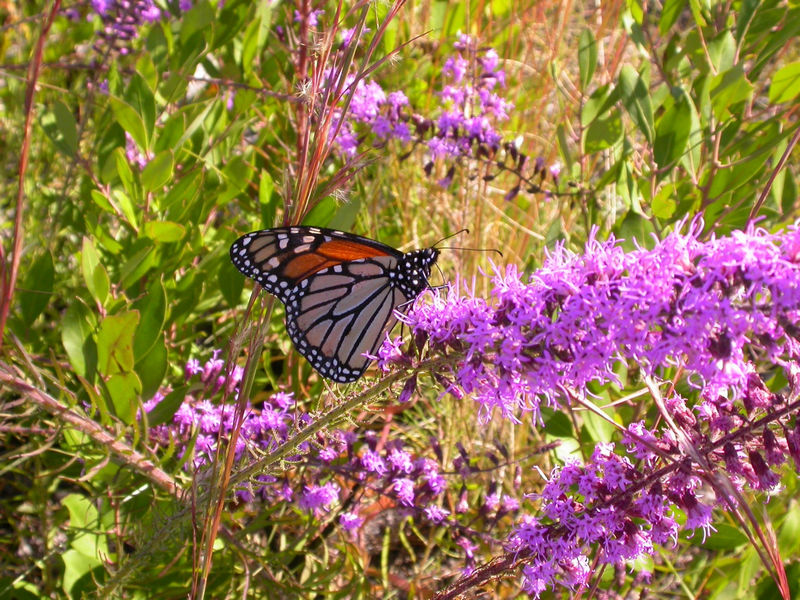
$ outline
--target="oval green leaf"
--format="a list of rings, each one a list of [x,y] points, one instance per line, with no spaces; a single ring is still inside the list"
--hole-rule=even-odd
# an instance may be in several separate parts
[[[769,95],[769,100],[774,103],[782,103],[789,102],[800,96],[800,62],[794,62],[779,69],[774,75],[770,84]]]
[[[146,294],[132,305],[132,309],[139,312],[140,318],[134,337],[134,355],[136,364],[145,357],[160,338],[166,318],[167,304],[166,291],[161,281],[156,279],[149,286]]]
[[[184,236],[185,232],[185,227],[177,223],[170,221],[152,221],[144,224],[144,235],[155,241],[166,243],[176,242],[181,240]]]
[[[45,251],[36,258],[25,274],[18,290],[18,297],[20,304],[20,309],[23,322],[28,326],[44,311],[52,296],[54,281],[54,265],[52,257],[49,251]]]
[[[119,314],[107,316],[100,324],[97,337],[98,353],[98,368],[103,375],[110,375],[118,373],[128,373],[133,370],[134,362],[133,342],[134,336],[139,319],[139,311],[130,311]]]
[[[164,186],[169,181],[173,174],[174,162],[172,152],[168,149],[157,154],[145,167],[142,172],[141,177],[142,184],[145,189],[151,192]]]
[[[84,236],[81,253],[81,266],[82,272],[86,286],[90,293],[101,306],[105,304],[110,290],[110,282],[109,277],[103,265],[101,264],[99,255],[91,240]]]

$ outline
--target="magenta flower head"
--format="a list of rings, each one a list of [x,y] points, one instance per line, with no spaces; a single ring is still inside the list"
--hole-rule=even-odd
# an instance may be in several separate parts
[[[670,427],[651,428],[642,420],[622,430],[621,444],[599,443],[585,465],[574,460],[555,470],[536,498],[539,516],[523,516],[509,539],[509,549],[524,555],[529,566],[523,571],[524,589],[535,596],[559,586],[576,589],[586,583],[591,555],[603,563],[621,565],[654,552],[654,546],[676,542],[681,528],[691,533],[701,531],[704,539],[714,531],[714,507],[735,509],[735,499],[707,485],[714,468],[736,487],[769,494],[779,488],[780,478],[774,469],[789,455],[800,465],[800,419],[794,418],[799,400],[788,406],[784,396],[770,392],[759,372],[781,368],[793,399],[800,393],[798,326],[800,319],[800,231],[796,225],[776,234],[755,227],[723,237],[702,238],[702,222],[697,219],[645,247],[625,251],[617,240],[599,241],[594,231],[581,254],[557,244],[538,271],[523,276],[514,265],[492,268],[490,297],[482,298],[462,282],[420,298],[403,318],[419,345],[426,343],[428,355],[448,358],[432,375],[434,379],[473,398],[483,421],[499,416],[517,422],[526,416],[541,425],[541,406],[558,408],[590,399],[590,387],[616,383],[621,364],[651,384]],[[677,365],[684,378],[683,394],[659,383],[668,377],[671,384]],[[382,351],[398,364],[401,351],[394,341]],[[499,510],[497,495],[487,494],[484,511]],[[703,469],[698,468],[697,454],[703,455]],[[412,369],[419,357],[407,356]]]
[[[593,232],[582,255],[557,245],[540,269],[526,278],[512,265],[493,268],[491,300],[478,298],[464,285],[451,286],[446,294],[431,294],[402,317],[415,335],[429,341],[431,352],[456,353],[463,357],[451,374],[458,386],[478,403],[481,417],[488,420],[494,413],[515,420],[526,411],[538,422],[540,405],[553,406],[569,401],[568,389],[581,396],[588,385],[617,382],[614,367],[623,359],[639,364],[647,375],[657,376],[662,370],[680,363],[701,396],[697,415],[715,430],[726,430],[736,423],[730,403],[721,399],[742,397],[744,390],[749,392],[749,405],[768,405],[751,379],[754,369],[744,348],[755,345],[787,368],[800,348],[786,325],[798,320],[800,301],[800,264],[793,259],[800,235],[796,226],[778,235],[755,228],[726,237],[701,242],[702,223],[694,222],[685,233],[676,231],[653,246],[626,252],[614,238],[601,243]],[[690,409],[675,407],[686,412],[685,421],[694,420]],[[390,350],[394,360],[398,360],[396,342]]]

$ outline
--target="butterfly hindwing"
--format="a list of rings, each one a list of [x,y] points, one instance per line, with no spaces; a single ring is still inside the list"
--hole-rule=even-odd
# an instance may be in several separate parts
[[[371,362],[364,354],[375,356],[383,339],[383,333],[395,325],[394,308],[407,300],[398,289],[383,274],[387,268],[393,268],[398,261],[390,256],[382,259],[366,259],[319,272],[312,278],[304,280],[297,288],[297,294],[290,296],[286,305],[286,320],[287,330],[296,348],[323,376],[341,383],[357,380]]]

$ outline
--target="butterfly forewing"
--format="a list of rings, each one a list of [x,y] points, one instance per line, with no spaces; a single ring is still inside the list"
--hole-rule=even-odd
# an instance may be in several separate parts
[[[230,248],[231,259],[239,270],[256,281],[285,304],[287,329],[296,348],[323,377],[340,382],[354,381],[363,374],[371,361],[364,354],[375,356],[385,334],[395,323],[394,308],[415,298],[428,285],[427,278],[438,254],[436,249],[420,250],[405,254],[379,242],[344,232],[310,227],[291,227],[259,231],[242,236]]]

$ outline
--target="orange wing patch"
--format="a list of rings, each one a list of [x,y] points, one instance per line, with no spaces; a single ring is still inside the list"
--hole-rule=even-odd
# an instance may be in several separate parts
[[[389,256],[388,253],[373,246],[359,243],[349,240],[342,240],[334,239],[330,241],[322,243],[317,249],[318,253],[330,259],[336,263],[351,261],[370,257]]]
[[[299,280],[303,279],[325,268],[338,264],[338,261],[332,261],[325,257],[315,253],[306,253],[295,256],[284,266],[283,271],[284,276],[292,279]]]
[[[290,258],[283,267],[282,276],[298,281],[304,279],[324,269],[344,263],[366,258],[391,256],[388,253],[372,246],[346,240],[332,240],[321,244],[314,250],[310,252],[302,252]]]

